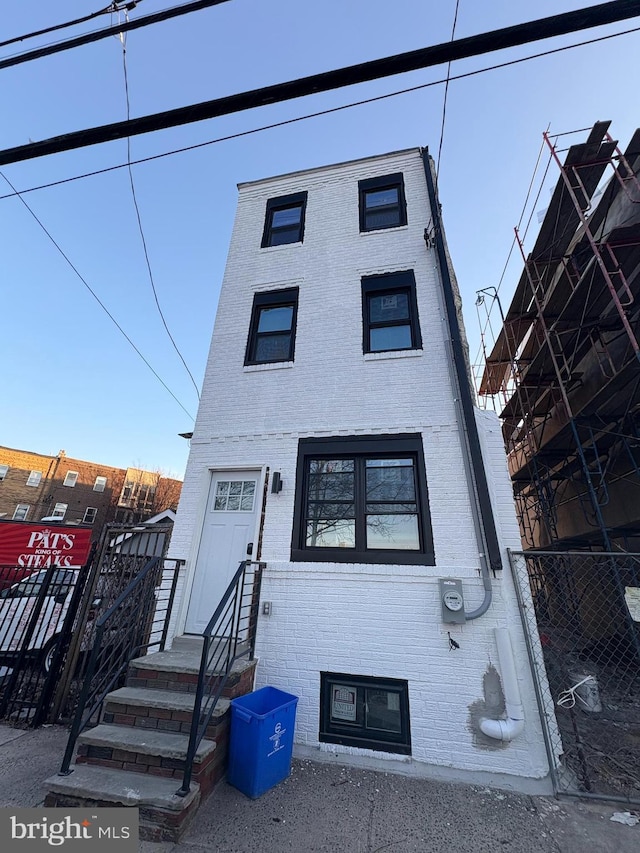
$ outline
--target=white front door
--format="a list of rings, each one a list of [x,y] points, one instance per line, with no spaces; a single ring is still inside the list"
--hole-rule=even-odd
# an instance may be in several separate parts
[[[248,557],[247,551],[249,543],[253,543],[253,559],[256,553],[256,524],[259,508],[258,488],[261,471],[222,471],[213,472],[196,564],[195,573],[185,627],[187,633],[201,633],[205,629],[241,562]]]

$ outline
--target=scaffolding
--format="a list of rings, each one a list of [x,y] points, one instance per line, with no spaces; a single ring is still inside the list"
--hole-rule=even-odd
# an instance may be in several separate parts
[[[597,122],[584,142],[570,146],[562,163],[557,138],[544,133],[544,146],[560,174],[532,251],[526,256],[518,229],[515,237],[525,264],[511,303],[504,315],[493,289],[481,291],[500,307],[500,330],[485,363],[478,394],[500,402],[502,426],[524,547],[530,549],[567,549],[640,551],[640,185],[640,129],[635,132],[624,153],[608,133],[610,122]]]

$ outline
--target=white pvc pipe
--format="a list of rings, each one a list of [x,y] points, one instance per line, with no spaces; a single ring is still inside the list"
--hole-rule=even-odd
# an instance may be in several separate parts
[[[494,719],[484,718],[480,720],[480,729],[486,735],[495,739],[508,742],[512,740],[522,732],[525,724],[524,713],[517,678],[514,656],[508,629],[495,629],[495,635],[498,652],[501,678],[505,701],[506,713],[506,719]]]

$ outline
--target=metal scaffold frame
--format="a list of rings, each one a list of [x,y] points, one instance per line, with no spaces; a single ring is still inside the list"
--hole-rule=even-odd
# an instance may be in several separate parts
[[[570,146],[562,163],[557,136],[543,134],[544,146],[560,173],[532,252],[526,254],[520,232],[514,230],[524,267],[511,304],[505,313],[493,287],[479,292],[479,305],[487,298],[500,309],[500,329],[491,351],[487,356],[478,393],[500,403],[504,437],[524,544],[529,548],[568,547],[615,550],[640,536],[640,343],[640,130],[636,131],[624,153],[608,132],[609,122],[597,122],[589,133],[586,142]],[[613,173],[605,184],[607,170]]]

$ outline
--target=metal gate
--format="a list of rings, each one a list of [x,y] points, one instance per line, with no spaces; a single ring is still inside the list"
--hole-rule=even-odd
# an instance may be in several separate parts
[[[0,720],[20,726],[37,726],[47,718],[52,698],[60,677],[61,667],[77,616],[78,609],[91,568],[94,548],[86,565],[81,568],[63,568],[54,564],[45,569],[29,572],[22,568],[3,567],[3,588],[0,592]]]
[[[153,558],[158,558],[163,567],[157,589],[150,589],[148,593],[155,601],[154,630],[161,632],[156,641],[164,641],[172,608],[181,561],[167,561],[164,556],[169,545],[172,527],[168,525],[142,524],[133,525],[107,525],[104,529],[77,614],[68,650],[49,716],[51,722],[68,722],[74,715],[94,643],[97,624],[101,615],[107,612],[131,582]]]
[[[640,555],[624,553],[556,552],[511,552],[510,557],[532,666],[555,789],[560,793],[640,804]]]

